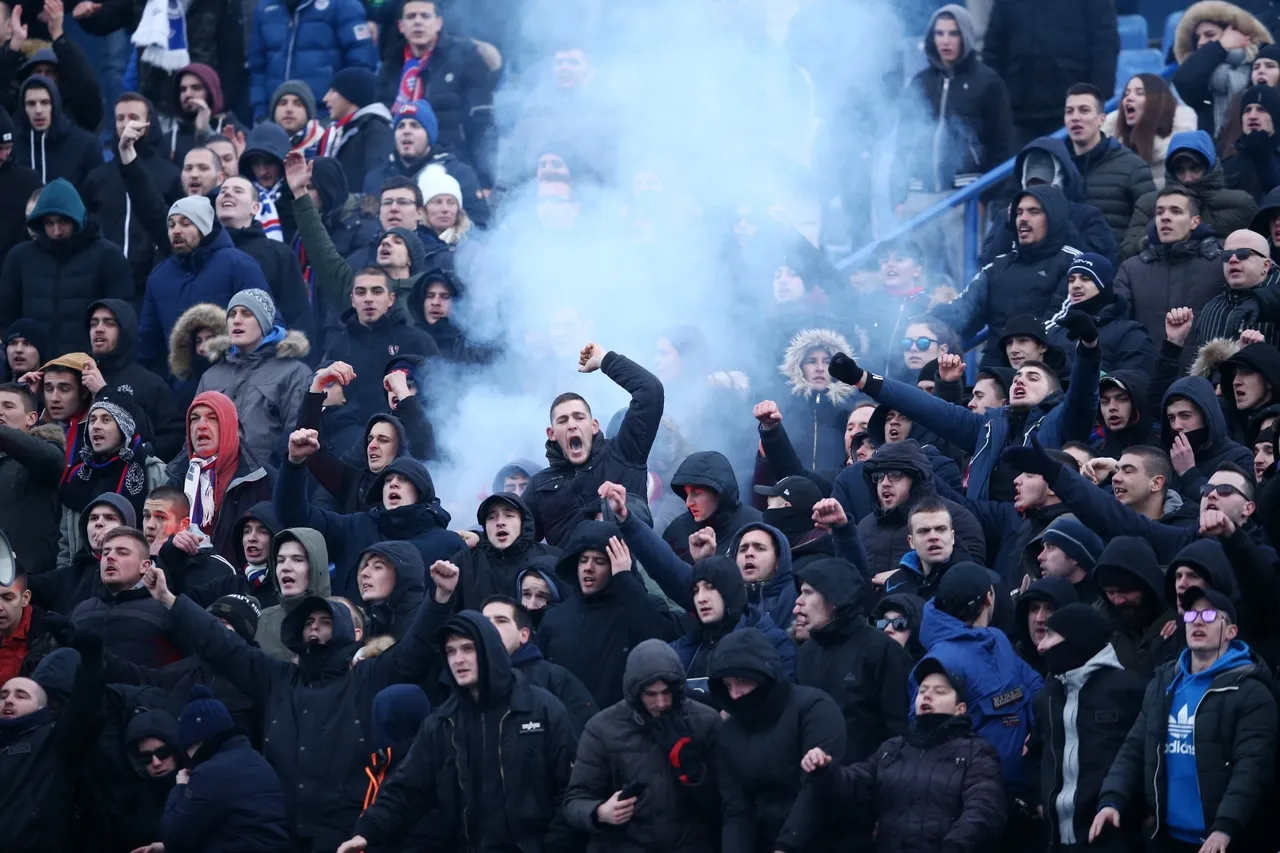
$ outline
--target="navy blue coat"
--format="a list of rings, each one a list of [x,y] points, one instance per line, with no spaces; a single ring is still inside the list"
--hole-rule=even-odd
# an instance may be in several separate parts
[[[434,492],[426,479],[426,487],[418,485],[419,503],[386,511],[382,504],[382,482],[390,473],[402,473],[413,478],[407,466],[416,466],[425,480],[425,469],[414,460],[401,458],[394,461],[373,481],[366,496],[371,507],[362,513],[342,514],[319,508],[308,501],[306,493],[308,476],[303,466],[286,461],[281,467],[273,498],[276,513],[284,527],[310,527],[324,535],[335,568],[332,586],[335,593],[358,601],[357,569],[361,553],[376,543],[386,540],[406,541],[417,547],[426,567],[438,560],[446,560],[466,546],[461,537],[446,528],[451,517],[435,502]]]
[[[289,847],[291,836],[282,787],[275,770],[252,746],[245,735],[233,730],[215,745],[213,754],[193,769],[188,783],[171,788],[161,821],[161,839],[167,851],[201,851],[205,853],[271,853]],[[197,756],[211,748],[212,741],[206,741]]]
[[[199,303],[212,303],[224,307],[238,291],[256,288],[271,292],[259,264],[248,255],[235,248],[230,236],[220,224],[215,223],[214,229],[190,255],[172,254],[153,270],[147,281],[138,333],[137,360],[144,364],[163,362],[167,354],[170,335],[179,318],[187,309]]]
[[[253,121],[267,117],[272,93],[283,81],[296,79],[306,82],[317,96],[325,93],[335,72],[350,67],[363,67],[373,71],[378,67],[378,57],[364,5],[357,0],[301,0],[292,14],[283,0],[261,0],[254,11],[249,48],[250,94]],[[316,104],[321,116],[327,115],[327,109],[321,104]]]

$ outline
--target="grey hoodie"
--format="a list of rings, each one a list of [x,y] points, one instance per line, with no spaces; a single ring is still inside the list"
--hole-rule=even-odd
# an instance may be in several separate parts
[[[327,547],[323,535],[314,529],[300,527],[283,530],[273,538],[270,552],[269,577],[272,587],[280,598],[281,603],[261,611],[255,641],[264,652],[280,660],[292,661],[295,657],[281,638],[281,628],[285,617],[307,598],[313,596],[327,598],[331,595],[331,585]],[[289,541],[300,542],[308,555],[309,575],[307,589],[299,595],[287,598],[282,594],[274,567],[280,546]]]

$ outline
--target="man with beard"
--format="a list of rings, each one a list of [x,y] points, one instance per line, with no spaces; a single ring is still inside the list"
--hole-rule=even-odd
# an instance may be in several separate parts
[[[67,565],[84,544],[78,533],[79,515],[93,499],[106,492],[114,492],[127,499],[133,508],[135,518],[141,516],[144,501],[150,490],[165,483],[167,478],[163,461],[155,457],[136,429],[137,414],[132,397],[126,394],[99,394],[89,409],[85,423],[83,441],[77,441],[77,454],[68,460],[59,493],[63,514],[60,528],[59,565]]]
[[[96,300],[109,297],[129,299],[135,296],[131,269],[120,249],[102,236],[97,224],[91,220],[74,185],[61,178],[46,185],[26,220],[35,238],[8,251],[0,272],[0,327],[7,328],[20,317],[37,318],[50,326],[52,355],[85,351],[87,338],[83,325],[84,310]]]
[[[966,493],[972,498],[1006,501],[1013,499],[1013,481],[1019,474],[1002,461],[1001,452],[1006,448],[1023,444],[1033,433],[1048,446],[1056,446],[1071,440],[1088,440],[1097,410],[1099,352],[1096,332],[1087,318],[1071,334],[1079,340],[1067,393],[1059,397],[1060,384],[1056,376],[1042,363],[1026,362],[1014,376],[1007,407],[991,408],[980,414],[921,391],[913,386],[865,372],[847,353],[836,353],[829,369],[834,379],[854,386],[939,435],[945,435],[962,450],[973,454],[968,468]],[[939,378],[948,382],[963,371],[963,362],[958,355],[948,354],[939,357]]]
[[[371,720],[367,711],[377,692],[391,684],[419,682],[431,675],[433,639],[448,617],[448,607],[424,604],[404,638],[385,653],[352,667],[350,662],[358,647],[349,610],[343,604],[307,596],[283,621],[281,638],[295,656],[297,663],[278,660],[253,647],[186,596],[177,597],[169,590],[163,572],[152,570],[145,576],[145,587],[197,653],[264,710],[264,756],[281,778],[296,841],[293,850],[329,853],[346,837],[360,813],[360,793],[366,788],[365,766],[372,737]]]
[[[681,620],[660,601],[647,594],[643,582],[631,571],[632,559],[614,524],[600,521],[582,521],[569,537],[555,569],[557,576],[577,593],[550,610],[543,620],[536,637],[539,648],[548,659],[565,667],[587,685],[599,707],[607,707],[622,698],[622,670],[626,651],[647,639],[675,640],[681,633]],[[609,500],[614,513],[626,518],[625,503],[620,514],[614,500]]]
[[[451,556],[464,547],[463,539],[446,528],[451,517],[439,504],[430,475],[422,464],[411,458],[398,458],[387,464],[371,483],[366,496],[366,511],[357,513],[340,514],[311,505],[306,498],[306,475],[302,467],[306,459],[320,449],[319,438],[316,430],[294,430],[290,437],[287,461],[280,470],[273,499],[276,514],[285,527],[309,527],[320,532],[330,544],[335,571],[333,583],[336,593],[357,598],[360,555],[376,542],[387,540],[408,541],[418,549],[425,565],[430,566]]]
[[[462,190],[463,208],[476,226],[485,227],[490,213],[487,199],[481,192],[478,178],[473,168],[450,151],[433,152],[432,147],[439,139],[439,124],[430,104],[425,99],[406,103],[397,108],[393,116],[394,149],[385,165],[368,173],[362,190],[366,195],[377,196],[386,181],[397,176],[416,181],[429,165],[438,164],[457,181]]]
[[[162,360],[168,350],[169,338],[180,316],[195,304],[209,302],[225,307],[236,293],[249,288],[268,289],[261,267],[252,258],[236,249],[226,229],[216,220],[212,204],[205,197],[187,197],[176,202],[170,207],[167,220],[168,240],[173,253],[148,276],[140,324],[137,359],[145,365]]]
[[[135,361],[134,355],[138,340],[138,317],[130,302],[114,299],[102,299],[90,305],[85,315],[94,367],[82,377],[93,393],[129,394],[140,415],[138,426],[144,438],[150,441],[155,455],[161,459],[169,459],[178,453],[182,445],[183,427],[180,409],[167,382]]]
[[[1123,667],[1143,675],[1150,675],[1157,666],[1169,659],[1171,647],[1162,630],[1176,613],[1167,611],[1163,599],[1163,574],[1151,545],[1143,538],[1135,536],[1116,536],[1109,541],[1102,553],[1095,568],[1094,578],[1104,597],[1100,610],[1110,619],[1113,633],[1111,642]]]
[[[537,542],[533,516],[524,500],[515,494],[500,493],[491,495],[481,502],[477,510],[476,519],[484,532],[478,545],[472,548],[464,548],[449,559],[462,574],[458,592],[460,609],[480,610],[483,602],[493,596],[510,594],[518,577],[531,566],[533,559],[544,556],[559,557],[559,549]]]
[[[716,849],[720,831],[720,799],[712,766],[719,716],[711,707],[690,697],[681,663],[668,645],[649,639],[628,653],[624,678],[624,698],[596,716],[587,725],[579,744],[563,808],[568,825],[591,836],[592,850],[665,849],[703,853]],[[646,781],[646,790],[628,797],[628,783]]]
[[[1142,707],[1147,677],[1124,668],[1112,643],[1109,622],[1098,610],[1078,602],[1061,607],[1049,618],[1037,652],[1051,677],[1034,700],[1035,724],[1028,746],[1030,760],[1039,776],[1040,804],[1050,831],[1051,851],[1075,850],[1089,838],[1089,827],[1098,809],[1102,782]],[[1140,815],[1134,812],[1121,833],[1110,833],[1088,846],[1099,853],[1124,853],[1141,847],[1138,830]]]
[[[546,447],[549,466],[536,474],[530,486],[530,505],[539,531],[550,545],[561,546],[579,522],[593,516],[599,507],[598,492],[604,481],[619,483],[632,495],[646,496],[646,459],[655,439],[663,413],[664,395],[662,383],[650,372],[624,356],[593,342],[583,347],[579,355],[579,373],[590,373],[601,370],[632,397],[618,434],[612,439],[600,435],[600,427],[585,399],[572,391],[558,395],[551,405]]]
[[[301,80],[288,80],[278,86],[272,96],[270,119],[289,134],[290,150],[300,152],[310,160],[319,153],[319,143],[325,129],[317,118],[317,103],[314,93],[306,82]]]
[[[142,125],[146,131],[131,145],[136,157],[127,163],[119,157],[92,170],[79,188],[88,211],[100,225],[106,238],[122,248],[132,267],[134,282],[141,287],[147,275],[162,257],[148,231],[143,217],[137,216],[130,201],[125,174],[126,170],[144,170],[150,187],[159,192],[167,205],[183,196],[179,167],[158,153],[161,135],[153,104],[136,92],[126,92],[117,97],[114,109],[115,132],[113,148],[118,148],[126,127],[131,123]]]
[[[717,550],[725,554],[733,534],[746,524],[762,520],[760,512],[752,507],[743,505],[739,498],[737,477],[728,459],[716,450],[691,453],[681,463],[669,481],[673,492],[684,501],[687,512],[673,520],[662,533],[662,538],[682,560],[689,561],[689,538],[696,532],[708,527],[714,532],[717,541],[725,544]]]
[[[221,137],[227,127],[240,131],[245,130],[238,118],[228,109],[223,94],[222,82],[217,71],[208,65],[201,63],[192,63],[174,73],[171,84],[172,98],[165,111],[168,115],[164,119],[164,151],[172,162],[183,162],[189,151],[204,144],[211,137]]]

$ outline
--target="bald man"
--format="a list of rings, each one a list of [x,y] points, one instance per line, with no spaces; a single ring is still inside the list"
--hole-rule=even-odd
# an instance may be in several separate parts
[[[0,720],[14,720],[36,712],[48,706],[48,697],[43,688],[33,680],[25,677],[13,677],[0,686]]]
[[[1226,238],[1222,258],[1225,287],[1195,314],[1190,337],[1190,346],[1184,348],[1180,364],[1188,368],[1205,342],[1220,338],[1238,338],[1241,330],[1254,329],[1262,333],[1267,343],[1280,347],[1280,329],[1275,324],[1259,322],[1259,304],[1249,292],[1270,285],[1277,274],[1273,267],[1266,238],[1250,230],[1237,230]]]

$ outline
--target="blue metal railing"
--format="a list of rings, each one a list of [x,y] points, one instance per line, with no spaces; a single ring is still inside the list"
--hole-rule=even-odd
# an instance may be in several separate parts
[[[958,205],[964,205],[964,282],[971,280],[978,271],[977,264],[981,241],[980,226],[980,196],[1007,179],[1013,172],[1016,156],[1001,164],[966,187],[956,192],[894,229],[886,235],[836,263],[837,268],[846,269],[864,264],[872,258],[878,245],[901,239],[942,217]],[[1120,98],[1118,94],[1107,103],[1105,108],[1108,113],[1119,105]],[[1162,77],[1168,79],[1177,66],[1170,64],[1159,72]],[[969,346],[975,345],[986,337],[985,328]],[[1063,128],[1052,135],[1056,138],[1065,139],[1067,131]]]

